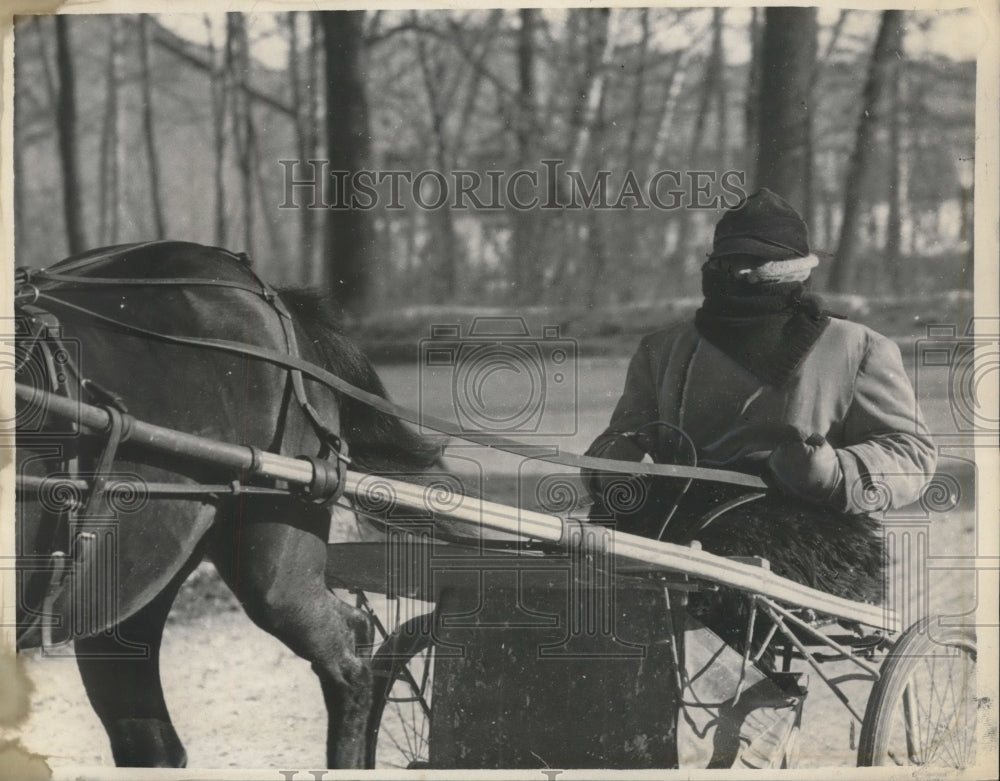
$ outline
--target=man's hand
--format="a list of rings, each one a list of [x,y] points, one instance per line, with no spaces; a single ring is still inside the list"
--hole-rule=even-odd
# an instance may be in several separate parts
[[[589,472],[587,482],[591,495],[608,509],[621,510],[620,504],[628,505],[631,497],[645,496],[645,482],[641,476],[620,472]],[[649,458],[647,451],[638,443],[633,435],[622,434],[600,453],[600,457],[614,460],[640,462]]]
[[[814,434],[804,441],[785,442],[774,449],[768,459],[765,473],[767,481],[786,493],[808,503],[831,506],[841,509],[844,502],[843,473],[835,451],[822,435]]]

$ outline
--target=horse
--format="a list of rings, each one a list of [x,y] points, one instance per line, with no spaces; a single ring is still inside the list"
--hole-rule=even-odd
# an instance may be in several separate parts
[[[95,249],[37,273],[25,272],[16,380],[46,391],[56,387],[80,401],[125,409],[138,420],[220,441],[292,456],[319,454],[332,457],[330,441],[342,436],[356,471],[419,473],[440,468],[440,447],[397,420],[306,378],[298,382],[307,399],[298,399],[292,370],[277,364],[202,346],[198,339],[228,340],[284,353],[293,352],[367,392],[387,396],[370,362],[341,331],[322,297],[302,290],[274,291],[259,280],[245,257],[222,249],[174,240]],[[44,621],[68,628],[87,697],[106,730],[116,765],[184,767],[187,754],[168,713],[159,676],[159,651],[167,615],[184,580],[205,558],[212,562],[251,620],[310,663],[321,685],[328,716],[326,758],[329,768],[361,767],[364,755],[364,732],[371,696],[371,673],[357,646],[371,640],[365,615],[328,590],[324,577],[330,510],[305,498],[264,490],[202,495],[180,493],[184,487],[232,478],[167,453],[139,453],[125,437],[114,456],[112,475],[129,475],[133,485],[166,483],[181,488],[174,497],[148,494],[106,525],[91,559],[111,566],[111,594],[94,595],[115,609],[91,609],[90,625],[75,624],[69,595],[75,571],[61,582],[40,564],[56,550],[73,551],[65,513],[41,492],[20,492],[16,528],[19,557],[18,648],[42,645]],[[103,441],[60,430],[53,416],[18,403],[17,458],[18,476],[93,475],[101,469]],[[56,317],[60,360],[44,347],[35,325]],[[43,618],[45,604],[56,614]]]

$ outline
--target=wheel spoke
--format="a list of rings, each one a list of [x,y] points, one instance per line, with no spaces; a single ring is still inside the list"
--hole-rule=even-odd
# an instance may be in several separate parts
[[[376,767],[388,767],[403,768],[426,767],[429,756],[429,725],[433,651],[424,648],[415,652],[409,659],[397,658],[391,667],[391,684],[384,700],[375,744],[369,760]]]
[[[964,768],[969,766],[974,758],[976,717],[974,696],[976,655],[974,634],[964,627],[946,626],[931,619],[925,619],[905,632],[896,643],[882,667],[882,675],[873,689],[865,715],[859,747],[859,764],[888,764]],[[930,631],[932,627],[936,630],[933,638]]]

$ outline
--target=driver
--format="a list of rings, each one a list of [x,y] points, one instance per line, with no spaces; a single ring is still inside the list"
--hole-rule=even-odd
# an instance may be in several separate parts
[[[884,562],[878,523],[867,514],[912,503],[935,471],[936,451],[919,411],[896,344],[872,330],[824,311],[818,298],[808,292],[810,275],[820,261],[810,248],[807,227],[795,209],[777,194],[763,188],[723,215],[716,226],[712,251],[702,269],[703,304],[692,319],[643,338],[628,368],[624,390],[605,431],[589,446],[588,455],[636,462],[644,460],[730,469],[760,475],[771,488],[765,497],[739,505],[718,518],[706,521],[706,513],[748,490],[699,480],[686,487],[675,479],[634,477],[590,471],[583,475],[596,504],[591,519],[614,522],[619,530],[682,543],[698,538],[706,550],[723,555],[766,555],[775,573],[847,598],[873,602],[881,599]],[[739,644],[732,619],[709,622],[726,640]]]

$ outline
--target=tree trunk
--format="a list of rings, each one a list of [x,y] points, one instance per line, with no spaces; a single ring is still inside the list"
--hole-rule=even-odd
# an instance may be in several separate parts
[[[772,7],[766,9],[762,48],[760,107],[758,114],[758,162],[754,188],[767,187],[781,195],[802,212],[809,201],[808,189],[811,167],[809,134],[812,97],[810,89],[816,54],[817,28],[817,12],[816,8]]]
[[[744,148],[745,152],[744,163],[748,186],[755,179],[757,166],[760,96],[760,88],[762,63],[761,20],[762,10],[753,7],[749,32],[750,42],[750,59],[748,65],[746,96],[744,107]]]
[[[717,8],[713,16],[713,36],[711,49],[705,65],[703,84],[699,97],[699,104],[690,136],[687,157],[688,164],[692,170],[698,170],[700,166],[700,153],[702,148],[705,127],[721,74],[720,67],[722,60],[722,41]],[[670,275],[662,275],[661,284],[673,286],[666,293],[675,295],[692,293],[696,290],[694,282],[699,259],[692,258],[689,253],[691,226],[691,204],[685,202],[677,217],[677,242],[673,253],[672,264],[677,273]]]
[[[151,205],[154,222],[154,231],[157,239],[163,239],[167,234],[166,222],[161,199],[159,155],[155,135],[155,125],[153,113],[153,98],[149,43],[149,19],[147,15],[140,15],[139,32],[141,84],[143,107],[142,111],[143,131],[146,149]]]
[[[319,108],[320,92],[318,87],[323,77],[320,69],[322,64],[319,54],[321,46],[321,25],[316,13],[309,13],[309,44],[307,52],[306,64],[307,80],[314,87],[308,90],[306,105],[305,135],[304,139],[307,153],[310,158],[317,157],[319,138],[318,129],[321,117]],[[321,256],[322,245],[319,231],[326,226],[318,224],[321,220],[314,220],[309,238],[313,246],[311,267],[309,271],[308,285],[318,287],[322,286],[325,265]]]
[[[82,195],[80,184],[77,144],[75,84],[68,16],[58,14],[55,18],[57,52],[58,98],[56,112],[58,143],[63,182],[63,194],[64,216],[68,250],[71,255],[83,252],[87,246],[82,213]]]
[[[690,55],[687,49],[679,49],[674,52],[671,60],[672,66],[665,82],[663,92],[664,98],[662,103],[663,107],[657,124],[657,128],[648,167],[648,175],[652,176],[663,163],[668,143],[675,128],[674,121],[678,100],[686,78],[687,66],[687,60]]]
[[[621,264],[622,273],[615,275],[615,294],[620,300],[633,301],[641,287],[640,259],[643,255],[640,249],[640,240],[645,222],[644,215],[628,210],[621,220],[612,223],[617,229],[614,241]],[[624,172],[638,175],[637,160],[640,132],[644,111],[650,36],[651,38],[650,9],[644,8],[639,11],[640,37],[636,58],[635,74],[631,99],[631,117],[624,155]]]
[[[570,124],[576,129],[571,166],[571,170],[581,170],[587,158],[592,134],[602,102],[607,73],[606,66],[611,57],[612,39],[609,28],[611,11],[609,8],[584,10],[587,33],[587,42],[584,69],[579,81]]]
[[[311,160],[315,158],[315,148],[313,130],[315,117],[310,115],[303,93],[300,42],[298,32],[299,16],[297,12],[291,10],[286,16],[289,36],[288,69],[290,83],[292,107],[295,113],[295,129],[298,167],[305,172],[311,171]],[[299,206],[300,278],[304,284],[309,284],[312,268],[315,262],[315,211],[304,203]],[[309,72],[307,83],[311,83],[312,76]]]
[[[718,167],[720,174],[728,169],[728,105],[726,75],[725,50],[722,43],[724,8],[714,8],[713,13],[713,50],[717,52],[715,88],[716,86],[716,108],[718,121],[716,143],[717,141]]]
[[[902,207],[907,199],[901,168],[902,103],[901,98],[901,68],[897,63],[896,72],[889,80],[888,87],[889,136],[888,151],[889,156],[887,197],[889,203],[884,254],[888,274],[894,293],[902,293],[903,278],[900,270],[902,235]]]
[[[613,12],[608,8],[587,10],[585,20],[587,32],[587,52],[582,84],[587,85],[579,92],[585,109],[580,118],[581,122],[574,148],[572,169],[580,171],[590,170],[591,148],[600,148],[604,137],[604,125],[605,91],[615,39],[611,26]],[[607,252],[602,232],[604,223],[600,212],[596,212],[587,218],[583,227],[585,239],[585,256],[589,264],[584,268],[582,296],[589,306],[595,305],[607,264]],[[600,179],[598,186],[601,190],[606,189],[607,179]],[[607,202],[607,193],[599,193],[598,202]]]
[[[53,74],[50,55],[47,47],[48,35],[43,26],[42,16],[33,16],[30,24],[35,36],[38,48],[38,56],[47,95],[52,109],[56,108],[58,101],[58,89],[56,84],[57,74]]]
[[[474,119],[486,74],[489,72],[486,63],[501,37],[500,30],[504,15],[503,9],[493,9],[471,48],[471,70],[469,74],[461,109],[456,127],[463,129],[469,128]],[[475,144],[480,140],[471,133],[458,133],[452,140],[452,156],[456,161],[461,159],[469,143]]]
[[[230,91],[227,83],[230,77],[228,58],[221,62],[215,47],[211,18],[205,15],[205,23],[208,41],[210,66],[209,75],[209,94],[212,117],[213,143],[214,239],[217,246],[227,246],[226,196],[224,179],[226,148],[225,124],[226,120],[226,109]],[[227,38],[226,51],[230,51],[231,45],[228,41],[230,31],[227,25],[226,34]]]
[[[896,55],[900,48],[903,11],[884,11],[871,59],[867,82],[865,87],[862,109],[857,127],[855,144],[848,167],[844,197],[844,208],[837,254],[831,267],[828,285],[833,292],[844,292],[851,286],[855,261],[859,246],[859,230],[862,213],[862,197],[873,154],[881,99],[893,71]]]
[[[449,159],[444,100],[440,94],[442,67],[434,67],[423,34],[417,33],[416,44],[419,64],[428,103],[433,152],[433,163],[441,174],[446,176],[449,169]],[[439,300],[452,301],[456,297],[458,282],[458,250],[450,204],[446,202],[436,210],[433,222],[437,222],[437,241],[433,243],[437,250],[438,257],[431,267],[431,276],[435,283],[434,297]]]
[[[241,185],[241,197],[244,220],[243,249],[250,252],[254,245],[255,208],[253,158],[253,124],[250,101],[247,90],[250,64],[245,16],[241,13],[229,13],[227,17],[227,51],[226,58],[229,70],[233,75],[234,87],[232,91],[231,112],[233,137]]]
[[[517,41],[518,93],[515,127],[517,170],[536,169],[538,161],[532,159],[533,139],[535,120],[535,50],[534,39],[537,10],[523,8],[519,10],[520,24]],[[525,304],[536,300],[539,290],[537,270],[539,261],[536,243],[537,216],[534,211],[511,209],[512,251],[512,267],[515,284],[515,299]]]
[[[105,76],[106,93],[101,134],[99,165],[99,236],[102,244],[114,244],[118,242],[118,212],[121,199],[119,169],[118,163],[120,142],[119,133],[118,80],[121,69],[121,25],[117,16],[109,16],[109,42]]]
[[[815,112],[810,112],[808,118],[809,123],[808,138],[808,158],[810,162],[807,180],[807,201],[803,215],[812,231],[821,219],[820,201],[824,201],[823,208],[827,208],[826,200],[831,197],[830,192],[832,188],[827,171],[830,167],[823,168],[823,180],[817,188],[816,177],[816,166],[814,140],[814,126]],[[816,95],[823,68],[830,60],[836,48],[850,11],[842,9],[831,31],[825,51],[820,58],[815,61],[810,79],[809,94]],[[828,238],[821,246],[832,246],[832,239]],[[831,232],[831,228],[827,223],[825,230],[828,236]]]
[[[567,75],[567,81],[575,84],[574,94],[571,100],[567,123],[574,140],[567,146],[571,151],[568,170],[582,173],[589,156],[589,152],[595,129],[599,130],[598,124],[603,100],[604,86],[613,45],[610,28],[610,8],[596,9],[574,9],[570,11],[566,35],[567,41],[573,41],[582,34],[585,38],[582,72],[577,76]],[[584,226],[584,253],[578,250],[575,239],[581,235],[575,215],[564,221],[568,231],[553,268],[548,288],[561,292],[565,289],[563,281],[572,276],[580,282],[579,289],[568,292],[569,297],[588,296],[591,285],[582,277],[603,265],[603,258],[595,249],[600,249],[602,243],[593,241],[588,227]],[[574,261],[580,256],[589,257],[590,267],[578,268]],[[597,199],[603,199],[605,195],[599,194]]]
[[[636,58],[636,66],[631,101],[631,117],[625,149],[625,171],[631,170],[634,165],[643,112],[650,33],[649,8],[644,8],[639,11],[640,37]]]
[[[326,93],[326,126],[327,154],[333,171],[360,171],[369,155],[367,107],[364,92],[364,74],[362,68],[364,11],[325,11],[320,13],[324,37]],[[327,209],[325,239],[325,261],[328,266],[328,286],[346,311],[358,316],[365,307],[370,288],[370,276],[367,264],[372,232],[368,213],[359,209]],[[348,175],[341,198],[349,202],[355,191]]]
[[[585,299],[589,309],[601,303],[616,303],[615,291],[605,284],[608,267],[608,249],[605,235],[609,214],[596,210],[585,222],[586,243],[587,253],[590,260],[590,268],[586,276],[588,283]],[[603,147],[605,132],[605,111],[606,103],[603,99],[599,104],[592,134],[594,145],[599,148]],[[606,186],[602,179],[601,188]],[[606,195],[602,200],[608,200]]]

